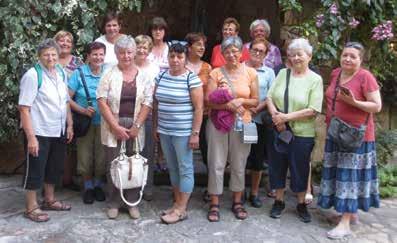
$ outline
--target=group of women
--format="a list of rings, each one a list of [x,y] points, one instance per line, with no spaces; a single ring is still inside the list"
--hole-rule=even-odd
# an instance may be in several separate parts
[[[238,34],[240,26],[236,19],[227,17],[222,27],[223,41],[213,48],[211,64],[202,61],[207,38],[201,33],[189,33],[186,37],[187,45],[180,42],[167,43],[168,25],[162,17],[152,19],[148,35],[138,35],[135,39],[120,33],[121,22],[117,14],[109,13],[105,18],[103,26],[104,35],[87,46],[85,63],[72,55],[73,35],[62,30],[52,39],[45,40],[38,47],[38,63],[24,74],[20,87],[19,108],[28,152],[24,182],[26,193],[26,217],[36,222],[48,222],[49,216],[44,210],[70,210],[72,206],[56,199],[54,195],[54,186],[62,175],[66,144],[72,141],[73,135],[72,111],[93,118],[86,136],[77,138],[78,172],[84,180],[83,201],[88,204],[107,199],[107,216],[111,219],[117,218],[120,207],[125,206],[110,176],[110,162],[118,156],[122,141],[126,141],[127,154],[133,154],[133,146],[136,141],[150,165],[148,183],[145,193],[146,200],[152,200],[154,145],[159,140],[168,167],[173,193],[173,205],[161,213],[161,221],[171,224],[186,219],[188,202],[194,187],[193,149],[200,149],[208,169],[208,192],[210,203],[207,217],[210,222],[220,221],[220,197],[223,193],[225,166],[230,168],[229,188],[232,193],[232,211],[237,219],[243,220],[249,217],[244,205],[246,167],[250,169],[252,180],[249,200],[254,207],[261,207],[262,202],[259,196],[259,186],[265,161],[268,168],[270,188],[275,191],[275,200],[270,212],[271,218],[280,218],[285,207],[284,196],[288,169],[290,176],[290,188],[297,196],[297,215],[302,222],[310,222],[311,218],[305,200],[310,170],[310,159],[315,137],[315,117],[322,111],[323,91],[323,79],[308,67],[313,55],[313,48],[306,39],[299,38],[291,41],[286,51],[288,67],[280,70],[282,64],[280,50],[268,41],[271,28],[266,20],[254,20],[250,27],[252,40],[244,45]],[[323,208],[334,207],[340,215],[338,225],[326,234],[331,238],[339,238],[350,234],[350,223],[357,219],[357,211],[379,206],[379,194],[377,185],[373,114],[381,110],[379,87],[373,75],[361,67],[365,48],[357,42],[350,42],[344,46],[340,61],[340,68],[335,69],[325,95],[328,123],[334,115],[355,126],[367,125],[364,142],[358,150],[347,153],[328,137],[326,142],[324,165],[318,205]],[[255,144],[246,143],[242,137],[248,124],[256,124],[258,140]],[[124,190],[125,199],[133,201],[139,197],[139,189]],[[35,193],[44,184],[44,202],[40,206]],[[128,207],[129,215],[135,219],[141,217],[138,207]]]

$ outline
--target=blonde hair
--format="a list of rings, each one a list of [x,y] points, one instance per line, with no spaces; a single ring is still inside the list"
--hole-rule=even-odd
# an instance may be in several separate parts
[[[53,39],[56,41],[57,41],[62,38],[64,37],[68,37],[70,38],[72,43],[74,42],[74,40],[73,36],[70,32],[63,30],[59,31],[55,34],[55,35]]]
[[[147,43],[148,44],[149,52],[151,51],[153,46],[153,42],[151,37],[147,35],[139,35],[135,37],[135,39],[136,45],[145,44]]]

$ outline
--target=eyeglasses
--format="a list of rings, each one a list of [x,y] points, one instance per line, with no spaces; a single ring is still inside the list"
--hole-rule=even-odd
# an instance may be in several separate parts
[[[347,42],[344,47],[347,48],[353,48],[359,50],[363,50],[364,48],[362,44],[358,42]]]
[[[250,49],[250,52],[254,54],[261,55],[262,55],[266,53],[266,50],[256,49],[257,48],[254,48]]]

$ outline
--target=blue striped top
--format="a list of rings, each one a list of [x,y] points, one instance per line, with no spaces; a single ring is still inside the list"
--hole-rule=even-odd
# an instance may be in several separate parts
[[[184,74],[177,76],[170,75],[169,71],[159,73],[155,80],[157,87],[155,97],[158,102],[158,132],[162,134],[177,136],[190,136],[192,127],[193,117],[193,107],[190,94],[191,89],[202,86],[201,80],[199,79],[197,75],[191,72],[185,72]]]

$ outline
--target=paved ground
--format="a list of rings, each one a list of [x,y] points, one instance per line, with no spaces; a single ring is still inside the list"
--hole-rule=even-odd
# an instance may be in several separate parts
[[[165,225],[160,222],[158,215],[160,211],[168,207],[171,203],[170,188],[166,186],[156,187],[155,192],[156,199],[149,203],[144,201],[140,206],[142,218],[138,220],[131,220],[126,213],[122,213],[117,220],[108,220],[105,214],[105,203],[97,203],[90,206],[84,205],[81,201],[79,193],[67,190],[59,191],[57,197],[73,204],[73,210],[68,213],[50,212],[51,220],[46,223],[36,224],[22,217],[24,203],[23,198],[23,192],[19,186],[21,176],[0,176],[0,243],[7,242],[103,242],[259,242],[289,242],[293,243],[326,242],[332,242],[324,237],[326,231],[333,227],[327,221],[325,216],[331,211],[320,211],[313,206],[310,210],[313,215],[313,222],[308,224],[301,223],[295,216],[294,206],[296,202],[292,194],[288,192],[287,209],[282,218],[278,220],[268,218],[268,212],[273,201],[264,197],[264,207],[258,210],[248,206],[249,218],[243,222],[235,219],[230,211],[230,194],[224,195],[221,212],[221,223],[209,223],[206,219],[206,212],[207,206],[201,199],[201,192],[202,188],[198,188],[194,194],[190,203],[189,218],[185,221],[175,225]],[[340,242],[355,242],[360,243],[375,242],[384,243],[388,242],[397,243],[397,199],[382,200],[382,208],[373,210],[369,213],[360,213],[360,224],[353,227],[354,235]]]

